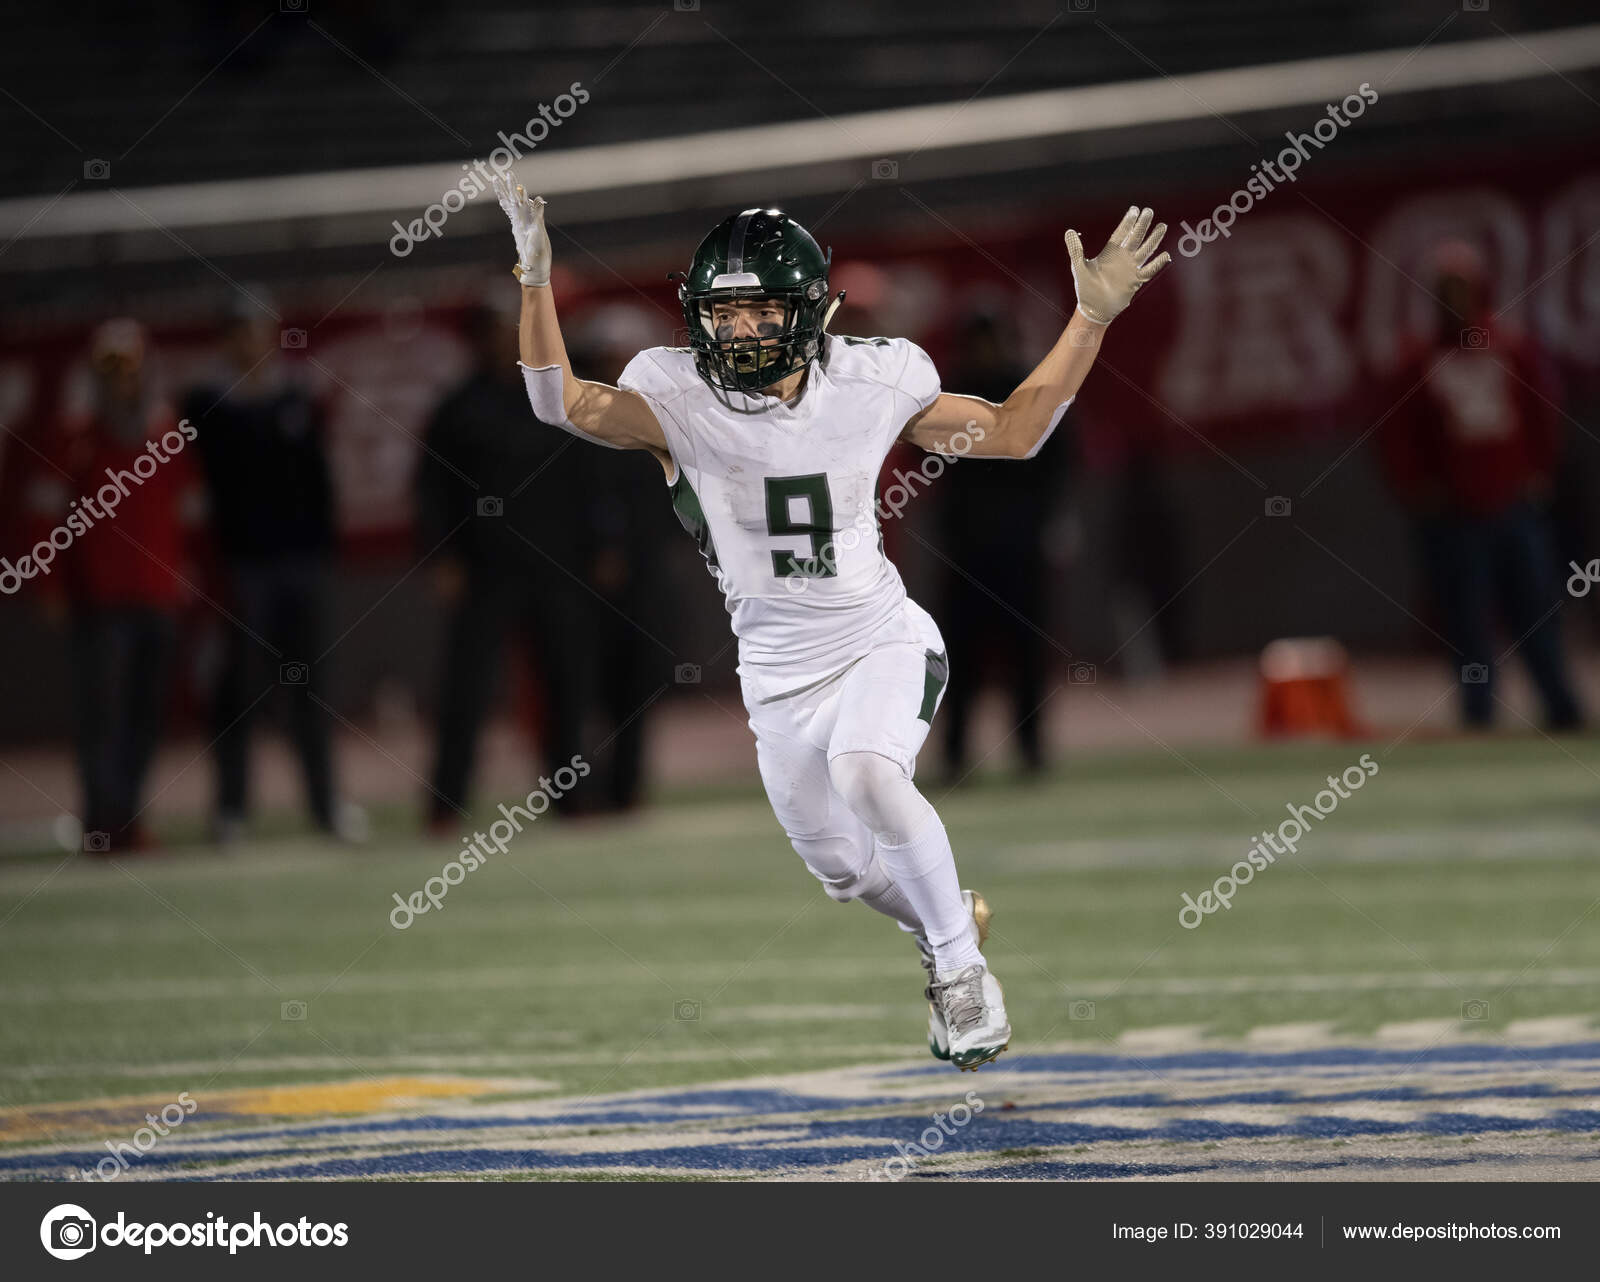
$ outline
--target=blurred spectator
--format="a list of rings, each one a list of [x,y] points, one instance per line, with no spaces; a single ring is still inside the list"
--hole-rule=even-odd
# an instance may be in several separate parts
[[[652,637],[661,635],[660,550],[678,534],[660,466],[644,453],[589,452],[593,478],[589,484],[587,578],[604,606],[594,613],[593,650],[603,676],[597,694],[598,734],[603,747],[596,750],[596,801],[606,809],[627,810],[640,801],[646,706],[671,676],[670,657]],[[664,340],[646,312],[634,305],[615,303],[597,308],[576,327],[571,359],[579,376],[614,385],[633,355]]]
[[[261,287],[253,286],[232,301],[221,330],[221,368],[186,397],[186,415],[198,429],[197,445],[209,493],[211,520],[224,581],[224,651],[211,703],[218,777],[214,835],[225,846],[243,834],[249,810],[249,762],[252,722],[261,703],[279,686],[287,700],[290,732],[300,762],[311,818],[322,831],[354,841],[363,835],[364,818],[356,808],[336,806],[332,767],[330,713],[323,701],[328,579],[335,541],[333,493],[325,447],[323,409],[281,357],[281,333]]]
[[[940,626],[948,646],[953,679],[945,698],[945,758],[950,773],[959,778],[967,768],[971,711],[988,675],[995,674],[1007,685],[1022,767],[1031,774],[1043,770],[1045,759],[1038,716],[1049,657],[1039,622],[1045,615],[1046,535],[1060,505],[1073,450],[1069,415],[1035,457],[1023,464],[1003,460],[967,459],[950,468],[932,485],[938,506],[940,545],[947,557]],[[967,321],[960,336],[957,363],[946,388],[1002,403],[1031,372],[1008,325],[981,311]]]
[[[1184,542],[1180,532],[1180,512],[1167,483],[1160,451],[1147,432],[1130,437],[1123,463],[1112,491],[1112,515],[1107,549],[1114,577],[1113,608],[1118,633],[1127,638],[1119,644],[1123,672],[1131,678],[1157,677],[1164,667],[1190,657],[1188,604],[1183,597]]]
[[[435,593],[451,614],[437,697],[437,742],[427,822],[435,832],[453,831],[466,811],[477,743],[495,686],[503,639],[514,626],[524,628],[536,654],[545,717],[541,742],[547,773],[585,752],[584,713],[593,684],[595,602],[584,582],[590,446],[534,418],[519,367],[514,296],[473,307],[463,328],[473,351],[474,369],[435,409],[425,434],[416,480],[416,530],[420,555],[428,557]],[[552,809],[569,815],[589,805],[582,787],[553,802]]]
[[[1559,450],[1559,425],[1551,379],[1532,344],[1497,328],[1490,308],[1484,265],[1474,248],[1458,242],[1442,246],[1434,258],[1437,331],[1403,361],[1390,392],[1396,407],[1384,428],[1385,453],[1394,490],[1413,519],[1424,572],[1434,593],[1461,682],[1462,714],[1467,727],[1487,727],[1492,720],[1495,667],[1494,616],[1498,611],[1510,648],[1520,651],[1542,699],[1547,727],[1561,731],[1579,727],[1583,718],[1568,677],[1560,633],[1560,566],[1546,509]]]
[[[193,433],[181,431],[172,407],[153,396],[147,369],[147,337],[138,322],[122,318],[106,322],[94,334],[91,346],[93,405],[87,418],[67,424],[50,450],[51,460],[29,490],[30,521],[40,548],[51,545],[59,562],[44,565],[41,586],[48,615],[70,623],[78,766],[82,782],[84,847],[89,853],[114,854],[149,844],[138,817],[145,778],[160,736],[183,589],[187,530],[197,518],[200,498],[188,446]]]

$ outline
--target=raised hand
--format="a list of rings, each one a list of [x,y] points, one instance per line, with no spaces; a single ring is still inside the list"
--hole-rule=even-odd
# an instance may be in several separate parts
[[[1166,231],[1165,222],[1150,230],[1153,212],[1150,208],[1130,207],[1100,254],[1092,259],[1085,259],[1078,232],[1069,229],[1065,235],[1078,301],[1078,309],[1090,321],[1106,325],[1128,306],[1136,291],[1170,263],[1170,254],[1164,252],[1152,258]]]
[[[545,286],[549,283],[552,260],[552,249],[545,223],[545,200],[541,197],[528,198],[521,184],[513,188],[510,177],[497,174],[491,181],[499,203],[511,223],[518,250],[518,261],[515,271],[523,286]]]

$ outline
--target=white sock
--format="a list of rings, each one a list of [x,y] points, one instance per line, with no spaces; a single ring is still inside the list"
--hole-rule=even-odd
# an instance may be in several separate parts
[[[890,876],[875,851],[869,870],[864,874],[861,886],[855,891],[855,896],[874,910],[896,920],[903,930],[916,934],[923,934],[922,922],[909,898]]]
[[[928,819],[912,839],[895,845],[879,840],[875,849],[890,877],[909,902],[924,926],[924,935],[933,951],[937,970],[943,974],[985,962],[977,942],[970,913],[961,894],[952,850],[944,825],[930,805]]]

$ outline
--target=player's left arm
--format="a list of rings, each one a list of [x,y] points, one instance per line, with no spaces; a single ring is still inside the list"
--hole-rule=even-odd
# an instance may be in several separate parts
[[[1045,358],[1002,404],[975,397],[944,393],[908,423],[899,438],[930,451],[983,457],[1030,458],[1038,451],[1081,386],[1093,364],[1110,321],[1131,303],[1134,293],[1170,263],[1170,253],[1155,254],[1167,228],[1163,222],[1151,229],[1152,210],[1131,207],[1101,253],[1093,259],[1085,259],[1077,231],[1068,230],[1065,235],[1077,296],[1077,306],[1063,334]]]

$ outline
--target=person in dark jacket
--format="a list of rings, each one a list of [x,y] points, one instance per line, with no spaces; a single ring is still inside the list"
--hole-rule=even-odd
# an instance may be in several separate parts
[[[933,485],[938,506],[939,543],[955,566],[945,563],[943,627],[952,669],[972,674],[1000,671],[1007,684],[1023,771],[1036,774],[1047,764],[1039,716],[1049,662],[1048,643],[1040,631],[1046,612],[1046,532],[1060,506],[1072,445],[1068,418],[1044,444],[1037,459],[1024,468],[993,459],[967,459],[947,469]],[[959,373],[949,383],[975,396],[1002,403],[1029,372],[1015,357],[1016,346],[997,319],[980,311],[968,320],[961,336]],[[965,682],[952,682],[945,698],[945,760],[952,777],[960,778],[967,769],[971,710],[982,685],[970,676]]]
[[[436,408],[426,430],[415,485],[418,554],[427,558],[436,596],[451,612],[437,695],[436,749],[427,805],[427,826],[438,834],[453,831],[467,811],[478,740],[495,690],[505,634],[518,627],[531,645],[543,703],[542,757],[552,770],[585,753],[584,716],[595,678],[592,618],[596,603],[585,580],[588,515],[587,457],[571,436],[543,428],[534,420],[518,364],[516,320],[484,304],[469,311],[463,328],[475,356],[472,372]],[[582,788],[552,799],[552,809],[567,815],[588,807]]]
[[[298,376],[281,359],[284,332],[257,301],[264,293],[254,286],[227,315],[221,331],[222,366],[214,376],[188,393],[184,412],[198,429],[197,446],[206,482],[214,540],[225,583],[224,647],[212,702],[217,776],[215,835],[225,845],[242,835],[249,811],[249,755],[252,724],[267,696],[279,688],[287,700],[290,728],[313,821],[323,832],[358,840],[364,825],[358,810],[336,805],[331,756],[331,715],[324,696],[328,578],[335,545],[334,497],[326,449],[324,411]]]
[[[1499,614],[1511,649],[1519,650],[1542,699],[1547,727],[1565,731],[1581,726],[1583,715],[1569,679],[1560,633],[1560,574],[1547,506],[1560,442],[1556,394],[1545,366],[1531,343],[1495,326],[1482,261],[1473,247],[1453,241],[1435,254],[1436,333],[1405,355],[1389,389],[1398,408],[1384,426],[1383,446],[1392,486],[1413,520],[1425,574],[1433,590],[1460,683],[1463,721],[1472,729],[1492,722],[1495,663],[1494,623]]]
[[[656,463],[640,452],[627,452],[618,458],[600,458],[585,491],[589,497],[587,576],[600,608],[593,611],[593,652],[597,659],[595,779],[589,790],[598,808],[626,812],[643,798],[645,737],[654,697],[676,678],[671,658],[661,642],[667,605],[662,585],[662,552],[680,533]],[[614,385],[635,353],[660,341],[659,326],[641,306],[615,301],[596,308],[575,328],[570,356],[578,376]],[[584,451],[584,462],[593,462],[594,451]]]

